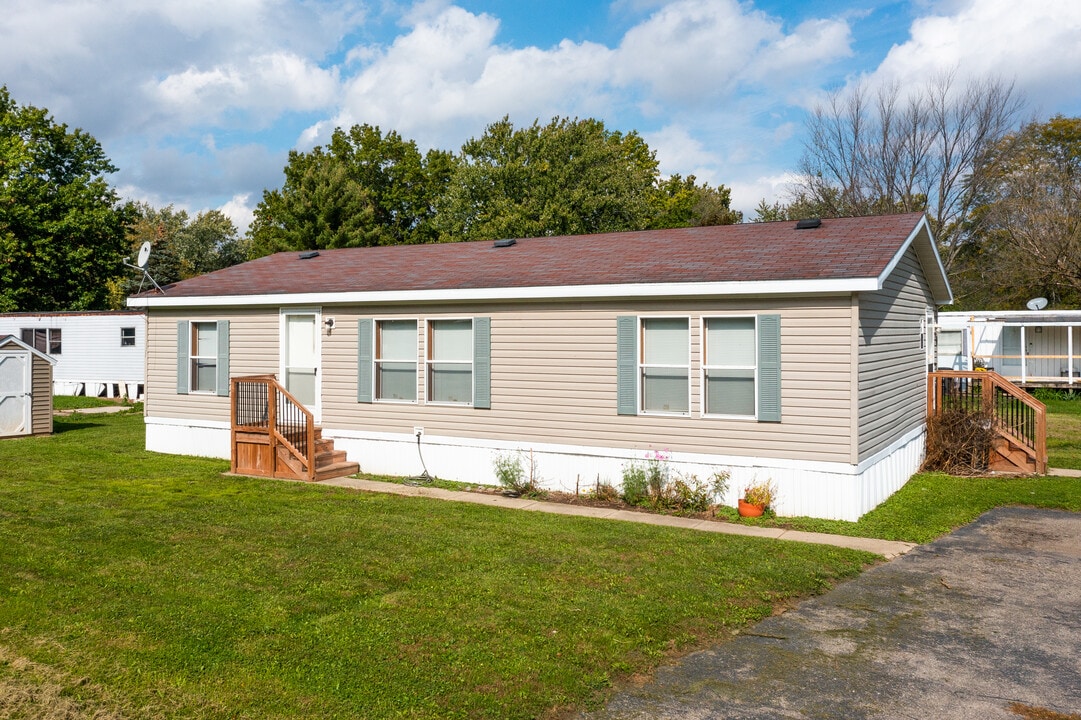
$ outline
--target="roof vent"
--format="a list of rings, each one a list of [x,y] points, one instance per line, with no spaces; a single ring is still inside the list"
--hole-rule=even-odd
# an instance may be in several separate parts
[[[317,251],[309,251],[311,252],[306,252],[299,255],[299,259],[303,260],[312,259],[319,256],[321,254]]]
[[[493,246],[495,248],[501,248],[513,246],[516,244],[516,239],[502,239],[494,241]]]
[[[819,228],[821,225],[821,219],[817,218],[810,218],[808,219],[802,219],[797,221],[796,228],[798,230]]]

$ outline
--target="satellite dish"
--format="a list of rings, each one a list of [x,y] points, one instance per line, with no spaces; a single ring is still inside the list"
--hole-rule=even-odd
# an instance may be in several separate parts
[[[1026,306],[1029,310],[1036,311],[1044,309],[1048,304],[1047,298],[1041,297],[1036,297],[1027,302]]]
[[[151,241],[144,241],[141,246],[136,263],[139,268],[145,268],[148,262],[151,250]]]

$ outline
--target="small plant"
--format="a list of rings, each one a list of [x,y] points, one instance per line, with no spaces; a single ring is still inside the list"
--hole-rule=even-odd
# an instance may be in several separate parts
[[[704,512],[713,507],[716,498],[724,495],[727,491],[730,474],[726,471],[719,471],[710,476],[708,480],[703,481],[693,474],[675,479],[668,487],[665,498],[666,506],[677,511],[698,512]]]
[[[523,462],[523,451],[517,451],[513,453],[500,454],[495,457],[493,465],[498,482],[507,491],[521,495],[534,495],[539,493],[537,470],[537,464],[532,452],[529,453],[528,466],[528,474]]]
[[[622,477],[622,491],[621,496],[624,502],[630,505],[640,505],[648,496],[648,489],[649,485],[646,468],[641,463],[632,462],[623,466]]]
[[[771,479],[768,479],[764,482],[756,481],[746,487],[744,492],[743,501],[749,504],[756,505],[766,508],[772,506],[776,499],[776,489]]]
[[[624,465],[622,479],[622,500],[631,505],[648,505],[657,510],[673,510],[677,512],[703,512],[713,506],[716,497],[722,495],[727,491],[730,474],[726,471],[715,472],[706,480],[701,480],[694,474],[682,475],[674,478],[669,462],[670,454],[666,451],[649,451],[644,462],[633,461]]]
[[[587,492],[587,496],[593,499],[608,502],[614,502],[620,499],[620,492],[610,483],[606,481],[602,482],[598,477],[597,482],[593,488]]]
[[[664,507],[670,491],[669,484],[671,472],[668,462],[670,454],[665,451],[651,451],[646,457],[646,469],[648,498],[653,508]]]

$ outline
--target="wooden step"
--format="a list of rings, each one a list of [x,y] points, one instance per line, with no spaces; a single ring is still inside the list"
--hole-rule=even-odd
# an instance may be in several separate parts
[[[359,464],[355,462],[341,461],[317,468],[315,478],[316,481],[321,481],[339,477],[353,475],[359,472]]]
[[[1034,473],[1037,471],[1035,459],[1027,449],[1018,446],[1006,438],[999,437],[992,443],[993,453],[990,464],[990,469],[1000,472]]]
[[[333,464],[346,461],[347,455],[346,451],[334,450],[332,445],[331,449],[317,453],[315,465],[317,469]]]

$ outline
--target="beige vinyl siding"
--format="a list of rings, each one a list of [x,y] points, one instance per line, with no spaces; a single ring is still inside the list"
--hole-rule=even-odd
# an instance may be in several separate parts
[[[881,292],[860,294],[858,301],[860,326],[859,349],[859,382],[858,448],[860,461],[873,455],[907,432],[925,423],[926,403],[926,354],[921,345],[921,326],[927,307],[933,305],[933,300],[915,251],[909,248],[886,281]]]
[[[410,435],[415,426],[423,426],[427,435],[485,439],[522,444],[552,444],[770,457],[842,462],[851,461],[850,405],[852,377],[851,303],[848,296],[793,302],[777,300],[515,303],[426,306],[369,307],[322,305],[323,316],[334,316],[337,324],[329,336],[322,331],[322,424],[324,428]],[[779,312],[782,318],[782,423],[702,418],[700,337],[702,317]],[[176,320],[230,320],[230,375],[278,372],[278,307],[239,312],[150,311],[147,415],[158,417],[228,420],[228,398],[176,395]],[[691,334],[691,415],[616,415],[616,319],[619,315],[688,317]],[[491,317],[491,409],[425,404],[426,319]],[[357,319],[418,319],[418,402],[357,402]]]
[[[277,308],[272,309],[230,310],[226,312],[154,310],[148,316],[147,369],[146,392],[144,408],[147,416],[167,418],[188,418],[229,422],[229,398],[200,393],[181,395],[176,394],[177,381],[176,334],[177,321],[230,321],[230,375],[279,374],[279,314]]]
[[[52,378],[52,368],[47,360],[41,358],[31,354],[32,373],[31,382],[32,389],[31,428],[31,433],[36,435],[52,433],[53,427]]]

